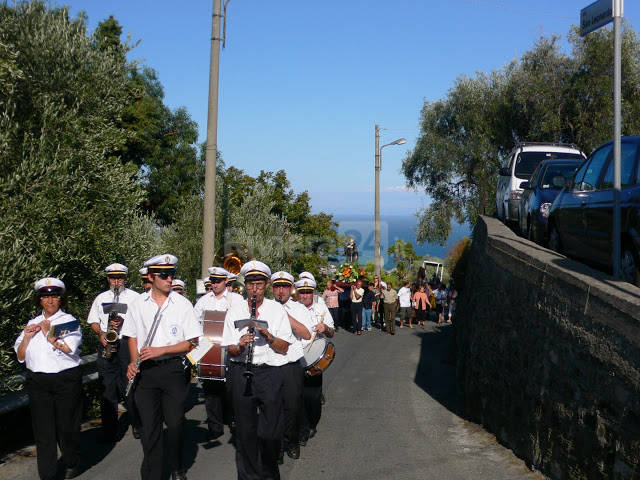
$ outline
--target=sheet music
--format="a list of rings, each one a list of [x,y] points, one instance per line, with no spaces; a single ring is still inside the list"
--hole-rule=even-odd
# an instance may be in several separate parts
[[[215,344],[207,338],[209,337],[202,336],[199,340],[198,346],[186,355],[189,361],[194,365],[198,363],[211,348]]]

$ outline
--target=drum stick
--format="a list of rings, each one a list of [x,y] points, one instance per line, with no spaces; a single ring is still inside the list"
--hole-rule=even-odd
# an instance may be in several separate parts
[[[314,331],[312,338],[310,343],[308,344],[307,349],[308,350],[310,349],[315,340],[317,335],[317,331]],[[322,316],[318,324],[322,324],[326,313],[325,311]]]

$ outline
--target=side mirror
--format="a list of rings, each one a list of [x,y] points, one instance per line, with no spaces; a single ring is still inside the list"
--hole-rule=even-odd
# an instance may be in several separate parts
[[[508,168],[506,167],[501,167],[499,170],[499,175],[502,176],[510,176],[510,173]]]
[[[532,186],[530,182],[527,181],[520,184],[520,188],[524,190],[531,190],[532,188]]]

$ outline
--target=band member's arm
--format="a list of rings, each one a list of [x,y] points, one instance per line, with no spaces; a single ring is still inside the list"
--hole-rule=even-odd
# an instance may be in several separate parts
[[[332,328],[323,323],[321,323],[316,326],[316,332],[324,335],[329,338],[333,337],[335,332],[336,331]]]
[[[269,345],[276,353],[285,354],[287,353],[289,347],[289,343],[282,339],[276,337],[267,330],[262,328],[256,328],[260,333],[266,340]]]
[[[292,331],[299,338],[307,340],[311,339],[311,335],[309,331],[306,326],[299,322],[294,318],[292,316],[288,315]]]
[[[142,361],[155,358],[165,355],[186,353],[190,351],[193,347],[192,341],[196,341],[197,337],[193,339],[185,340],[172,345],[157,347],[151,347],[151,346],[142,348],[139,355]]]
[[[134,377],[139,371],[136,367],[136,363],[138,358],[137,338],[133,337],[128,337],[128,345],[130,356],[130,362],[127,368],[127,378],[130,379]]]
[[[105,336],[105,332],[102,331],[99,323],[91,323],[90,326],[93,331],[97,334],[102,345],[105,346],[107,345],[106,337]]]

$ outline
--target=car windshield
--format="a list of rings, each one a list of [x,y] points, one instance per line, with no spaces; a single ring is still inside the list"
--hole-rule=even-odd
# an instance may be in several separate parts
[[[545,189],[559,189],[563,188],[567,179],[571,178],[580,165],[579,163],[571,163],[569,164],[556,164],[547,166],[543,177],[540,183],[540,188]],[[554,177],[564,177],[561,183],[558,178],[554,183]]]
[[[521,178],[529,178],[541,161],[561,158],[572,159],[585,159],[581,154],[575,154],[560,152],[549,152],[537,151],[535,152],[523,152],[518,155],[517,162],[515,168],[515,176]]]

